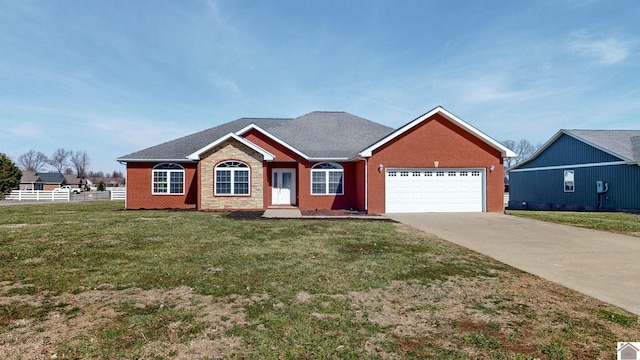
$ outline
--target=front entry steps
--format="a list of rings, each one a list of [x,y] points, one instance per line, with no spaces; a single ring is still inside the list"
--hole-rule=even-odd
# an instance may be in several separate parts
[[[299,208],[291,206],[271,206],[266,210],[262,216],[264,218],[301,218],[302,214]]]

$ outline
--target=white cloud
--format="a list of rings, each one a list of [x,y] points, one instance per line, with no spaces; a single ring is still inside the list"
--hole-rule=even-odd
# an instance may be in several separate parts
[[[556,84],[543,77],[537,78],[527,77],[521,78],[517,72],[506,70],[492,74],[486,74],[482,75],[478,74],[463,76],[449,79],[448,83],[442,86],[449,90],[449,98],[458,99],[458,102],[469,104],[499,104],[503,103],[516,104],[521,104],[528,103],[553,96],[566,90],[563,86],[558,88]]]
[[[217,87],[226,91],[228,91],[236,95],[240,95],[241,93],[240,87],[233,81],[223,77],[218,74],[214,72],[210,72],[209,77],[213,84]]]
[[[29,122],[10,122],[16,125],[11,126],[6,129],[12,137],[19,138],[37,140],[41,141],[47,139],[47,135],[43,130],[42,126],[38,124]]]
[[[583,31],[574,34],[568,45],[569,51],[582,56],[594,59],[598,63],[605,66],[613,65],[621,62],[628,58],[632,51],[634,43],[629,41],[624,41],[613,38],[591,38]]]

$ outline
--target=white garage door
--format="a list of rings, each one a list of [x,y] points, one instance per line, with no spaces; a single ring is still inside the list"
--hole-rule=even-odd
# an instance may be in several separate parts
[[[387,213],[416,212],[483,212],[484,196],[483,186],[484,171],[480,169],[420,169],[411,168],[407,169],[386,169],[385,204]]]

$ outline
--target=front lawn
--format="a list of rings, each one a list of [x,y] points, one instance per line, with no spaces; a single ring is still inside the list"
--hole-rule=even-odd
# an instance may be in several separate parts
[[[289,359],[349,358],[354,359],[434,358],[443,359],[570,359],[615,358],[616,341],[637,341],[640,325],[636,315],[511,268],[473,252],[399,224],[375,221],[297,220],[238,220],[224,213],[185,211],[124,211],[122,203],[96,202],[72,204],[0,206],[0,359],[207,359],[212,358]]]
[[[553,211],[523,211],[508,211],[508,214],[534,219],[587,228],[618,233],[640,237],[640,215],[618,212],[575,212]]]

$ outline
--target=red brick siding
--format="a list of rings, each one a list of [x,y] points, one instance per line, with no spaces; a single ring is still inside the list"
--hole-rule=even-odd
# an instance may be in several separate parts
[[[348,162],[339,164],[344,167],[344,195],[311,195],[311,167],[318,163],[308,161],[284,146],[275,142],[258,131],[253,130],[243,135],[246,139],[259,146],[275,156],[275,162],[266,162],[268,171],[265,171],[265,194],[264,198],[265,208],[271,205],[272,183],[272,168],[296,168],[296,203],[301,210],[330,209],[345,209],[354,208],[361,209],[365,208],[358,201],[358,193],[362,192],[359,197],[364,197],[363,189],[364,182],[358,183],[358,176],[356,172],[356,163]]]
[[[352,162],[346,162],[338,163],[344,168],[344,195],[311,195],[311,168],[318,162],[308,162],[306,161],[299,164],[298,169],[298,191],[297,195],[299,202],[299,207],[301,210],[344,209],[357,208],[358,191],[364,186],[364,183],[358,183],[358,178],[356,170],[356,163]]]
[[[434,162],[439,161],[438,168],[464,168],[473,167],[486,169],[486,210],[490,212],[503,212],[504,169],[500,152],[438,114],[436,114],[393,141],[376,150],[369,160],[369,212],[373,214],[380,214],[385,212],[385,172],[378,173],[378,167],[381,163],[385,168],[392,167],[435,167]],[[488,171],[491,164],[496,168],[493,172]]]
[[[355,170],[355,178],[354,189],[355,193],[354,204],[354,209],[361,211],[366,210],[366,203],[365,196],[366,186],[365,161],[361,160],[354,164]]]
[[[275,156],[276,161],[281,162],[296,162],[304,159],[293,152],[289,149],[282,145],[272,140],[258,131],[252,130],[243,135],[243,137]]]
[[[166,208],[185,209],[191,209],[196,207],[197,199],[197,186],[196,171],[197,165],[194,163],[181,164],[185,169],[185,194],[181,195],[152,195],[152,168],[159,163],[142,163],[132,162],[127,164],[127,200],[126,198],[127,209],[162,209]]]

